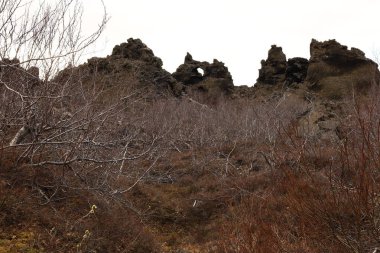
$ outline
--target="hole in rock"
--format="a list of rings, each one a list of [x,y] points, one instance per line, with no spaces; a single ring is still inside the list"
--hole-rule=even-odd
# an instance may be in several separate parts
[[[204,70],[201,68],[197,68],[198,73],[200,73],[203,77],[204,73]]]

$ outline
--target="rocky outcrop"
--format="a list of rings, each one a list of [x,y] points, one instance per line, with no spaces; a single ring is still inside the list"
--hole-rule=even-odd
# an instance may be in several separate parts
[[[310,45],[310,63],[308,68],[306,80],[309,88],[314,91],[318,91],[321,95],[330,99],[339,99],[351,94],[353,90],[360,92],[366,92],[371,85],[380,83],[380,75],[377,64],[371,60],[365,57],[365,55],[361,50],[354,48],[350,49],[334,40],[319,42],[313,39]]]
[[[149,48],[139,39],[129,38],[127,42],[115,46],[111,55],[104,58],[100,58],[96,57],[89,59],[86,66],[91,75],[100,75],[104,78],[111,77],[113,83],[123,82],[127,85],[131,85],[132,83],[141,87],[156,91],[156,93],[172,93],[179,96],[184,88],[171,76],[171,74],[162,68],[162,60],[154,55],[153,51]]]
[[[308,60],[304,58],[297,57],[295,58],[290,58],[287,63],[287,68],[285,74],[286,84],[289,85],[296,83],[301,83],[306,79],[309,62]]]
[[[80,72],[84,79],[92,82],[101,83],[108,87],[113,86],[133,86],[135,88],[143,88],[149,90],[154,90],[158,93],[173,94],[179,96],[185,92],[189,91],[202,91],[216,95],[227,94],[234,88],[232,77],[224,63],[216,60],[211,63],[197,61],[188,53],[183,64],[179,66],[176,72],[171,74],[162,68],[162,60],[154,55],[153,51],[149,48],[139,39],[131,39],[125,43],[115,46],[111,55],[104,58],[95,57],[88,60],[87,64],[78,67],[76,73]],[[70,69],[66,69],[66,75],[64,70],[55,80],[62,82],[64,76],[73,76]]]
[[[310,46],[310,62],[313,63],[321,61],[325,61],[335,65],[339,65],[340,67],[349,66],[369,61],[365,56],[364,52],[356,48],[352,48],[349,50],[347,46],[342,45],[335,40],[330,40],[322,42],[312,39]]]
[[[283,52],[281,47],[277,47],[276,45],[272,45],[269,51],[267,60],[261,60],[261,68],[259,71],[259,76],[257,80],[260,83],[274,85],[285,81],[285,77],[287,66],[286,56]]]
[[[350,49],[334,40],[320,42],[313,39],[310,45],[310,59],[298,58],[287,59],[280,46],[273,45],[268,53],[268,58],[262,61],[257,84],[251,89],[247,88],[237,89],[236,94],[240,97],[248,96],[258,101],[273,101],[273,103],[280,103],[279,99],[287,95],[286,100],[294,99],[298,103],[307,103],[307,110],[298,117],[299,132],[317,139],[336,140],[340,139],[338,135],[342,117],[351,113],[346,111],[347,103],[355,92],[357,99],[371,91],[370,87],[380,84],[380,73],[377,64],[366,57],[362,51],[356,48]],[[283,94],[277,98],[274,94]]]
[[[301,83],[305,80],[309,63],[308,59],[298,57],[294,58],[290,58],[287,62],[285,53],[283,53],[282,48],[275,45],[272,45],[270,50],[268,52],[268,56],[267,60],[261,60],[261,68],[259,71],[259,76],[257,80],[258,84],[271,85],[284,85],[288,86],[297,83],[295,84]]]
[[[360,50],[356,48],[347,49],[349,48],[341,44],[334,40],[319,42],[313,39],[310,45],[310,59],[298,58],[292,58],[286,61],[286,57],[281,48],[273,44],[269,51],[267,60],[261,61],[261,67],[257,81],[258,86],[262,85],[267,86],[289,86],[293,84],[300,84],[306,86],[311,90],[318,93],[322,96],[332,99],[340,99],[352,93],[352,88],[357,91],[362,92],[366,92],[371,85],[380,83],[380,74],[377,64],[364,56],[366,55]]]
[[[176,71],[172,74],[175,79],[187,87],[194,90],[208,91],[220,91],[224,93],[228,93],[232,90],[234,86],[232,77],[228,69],[223,62],[221,62],[215,59],[212,63],[206,62],[207,61],[202,62],[194,60],[192,56],[187,52],[184,63],[178,67]]]
[[[182,83],[187,86],[199,83],[200,82],[204,79],[204,77],[200,72],[200,70],[204,71],[205,65],[204,63],[197,61],[193,60],[192,56],[188,53],[187,54],[185,58],[184,64],[180,65],[177,69],[172,75],[176,80]]]
[[[142,61],[148,63],[148,64],[156,67],[161,68],[163,64],[161,59],[155,56],[152,50],[145,45],[140,39],[135,39],[131,38],[127,40],[127,43],[123,43],[114,47],[113,51],[111,56],[115,58],[122,58],[132,60],[137,60]]]

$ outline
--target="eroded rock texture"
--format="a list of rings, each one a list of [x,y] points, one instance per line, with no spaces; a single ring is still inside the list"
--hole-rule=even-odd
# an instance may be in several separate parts
[[[306,79],[309,62],[308,60],[304,58],[297,57],[295,58],[290,58],[287,63],[286,76],[286,84],[289,85],[296,83],[301,83]]]
[[[184,88],[171,76],[171,74],[162,68],[162,60],[154,55],[153,51],[139,39],[129,38],[127,42],[115,46],[111,55],[104,58],[99,58],[95,57],[88,60],[87,66],[89,70],[90,74],[96,74],[102,76],[104,79],[108,77],[113,79],[106,82],[118,83],[122,82],[126,85],[154,90],[159,93],[172,93],[179,96]]]
[[[286,56],[283,52],[281,47],[277,47],[276,45],[272,45],[269,51],[267,60],[261,60],[261,68],[259,71],[259,76],[257,80],[258,82],[266,84],[274,85],[285,81],[285,76],[287,65]]]
[[[319,91],[321,95],[325,96],[331,99],[339,99],[348,95],[352,94],[353,89],[357,92],[366,92],[371,85],[380,83],[380,75],[377,64],[371,60],[365,57],[365,55],[361,50],[354,48],[350,49],[334,40],[319,42],[313,39],[310,45],[310,63],[308,68],[306,80],[308,83],[309,88],[315,91]]]
[[[163,64],[161,59],[155,56],[152,50],[145,45],[140,39],[135,39],[131,38],[127,40],[127,43],[123,43],[119,45],[115,46],[112,52],[112,56],[117,57],[119,57],[132,60],[139,60],[147,63],[153,66],[160,67],[162,67]]]
[[[176,72],[173,73],[173,77],[179,82],[188,87],[195,90],[199,90],[208,92],[215,91],[215,92],[219,91],[224,93],[228,93],[232,90],[234,86],[232,77],[228,69],[223,62],[221,62],[215,59],[212,63],[206,62],[207,61],[202,62],[194,60],[192,56],[187,52],[184,63],[177,68]]]

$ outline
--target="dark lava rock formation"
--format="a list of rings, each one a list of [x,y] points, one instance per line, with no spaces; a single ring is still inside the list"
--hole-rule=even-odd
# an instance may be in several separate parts
[[[345,46],[340,44],[334,40],[319,42],[313,39],[310,45],[310,63],[308,68],[306,80],[308,85],[311,90],[318,91],[322,95],[332,99],[339,99],[345,96],[352,94],[352,89],[359,92],[366,92],[371,85],[380,83],[380,75],[377,64],[371,60],[365,57],[365,55],[361,50],[354,48],[349,49]]]
[[[172,92],[176,95],[179,95],[182,89],[177,83],[175,79],[167,71],[162,68],[162,60],[154,55],[153,51],[149,48],[139,39],[129,38],[127,43],[123,43],[114,47],[112,55],[104,59],[93,58],[88,61],[88,65],[92,70],[97,69],[97,71],[103,71],[115,73],[121,72],[125,72],[129,73],[139,80],[138,81],[141,86],[150,86],[155,88],[157,92],[162,93]]]
[[[215,60],[211,63],[198,61],[194,60],[190,54],[186,55],[184,63],[179,67],[175,73],[171,74],[162,68],[163,64],[161,59],[155,56],[152,50],[145,45],[140,39],[135,39],[129,38],[127,43],[123,43],[114,47],[112,54],[104,58],[95,57],[88,60],[87,63],[75,68],[68,68],[61,72],[54,80],[58,82],[63,82],[68,78],[72,78],[74,70],[76,78],[80,78],[83,83],[102,83],[106,87],[117,87],[129,90],[134,89],[146,89],[145,94],[151,94],[152,99],[158,94],[181,96],[182,94],[192,92],[202,92],[215,97],[224,94],[230,94],[234,88],[232,76],[223,62]]]
[[[380,75],[377,64],[371,60],[365,57],[365,54],[361,50],[354,48],[349,49],[345,46],[340,44],[334,40],[319,42],[313,39],[310,45],[310,59],[298,58],[292,58],[287,61],[281,47],[273,45],[269,51],[267,60],[261,62],[261,67],[257,81],[257,86],[289,86],[293,84],[298,84],[307,86],[310,90],[331,99],[340,99],[352,93],[352,88],[359,92],[368,90],[371,85],[380,83]]]
[[[85,65],[74,68],[81,81],[85,83],[102,83],[106,87],[116,87],[120,90],[143,89],[150,92],[144,92],[152,97],[161,94],[180,96],[185,93],[199,92],[215,97],[225,95],[235,98],[243,97],[248,98],[260,97],[267,102],[269,97],[275,99],[279,97],[283,89],[301,89],[298,93],[309,94],[322,98],[338,100],[352,93],[352,88],[360,92],[366,92],[371,85],[380,82],[380,75],[377,64],[365,57],[363,52],[355,48],[349,49],[334,40],[319,42],[313,39],[310,45],[310,60],[298,57],[288,59],[281,48],[273,44],[268,52],[268,58],[262,61],[257,82],[254,88],[234,86],[232,77],[228,69],[223,62],[216,60],[210,63],[205,61],[197,61],[188,53],[185,58],[184,63],[179,66],[175,72],[171,74],[162,68],[162,61],[140,40],[131,38],[125,43],[115,46],[111,55],[104,58],[91,57]],[[72,76],[72,68],[68,68],[58,75],[56,81],[66,76]]]
[[[180,95],[183,89],[182,85],[177,82],[171,75],[171,74],[162,68],[162,60],[154,55],[153,51],[149,48],[139,39],[129,38],[127,43],[123,43],[114,47],[111,55],[104,58],[93,57],[86,62],[88,63],[73,69],[69,68],[61,72],[54,81],[61,82],[70,77],[71,78],[74,76],[85,83],[93,83],[102,84],[105,88],[118,87],[119,92],[125,91],[129,92],[134,89],[145,90],[145,94],[150,95],[153,97],[158,94],[171,95],[169,94]],[[75,75],[72,74],[74,70]]]
[[[310,46],[310,59],[298,58],[287,59],[280,46],[273,45],[269,51],[267,60],[262,60],[256,85],[251,89],[247,87],[243,88],[238,87],[234,93],[239,97],[249,97],[257,101],[267,102],[277,104],[285,99],[299,105],[303,105],[305,109],[298,119],[299,131],[316,138],[323,139],[338,139],[340,120],[352,112],[347,111],[345,103],[352,103],[352,94],[355,94],[355,99],[359,99],[369,93],[374,85],[380,85],[380,73],[377,64],[366,57],[362,51],[356,48],[350,49],[334,40],[330,40],[322,42],[312,39]]]
[[[192,90],[202,91],[214,93],[223,92],[221,93],[227,94],[231,92],[234,87],[233,80],[231,75],[224,63],[214,59],[213,63],[203,62],[193,60],[192,56],[187,52],[184,63],[178,67],[176,71],[172,74],[175,79],[179,82]]]
[[[177,81],[181,82],[185,85],[191,85],[196,84],[200,82],[204,79],[204,77],[199,71],[200,69],[204,70],[204,64],[201,62],[193,60],[192,56],[191,56],[188,52],[185,58],[184,64],[180,65],[177,69],[172,75]]]
[[[266,84],[274,85],[279,83],[285,81],[285,76],[287,65],[286,57],[282,50],[282,48],[275,45],[272,45],[269,51],[267,60],[261,60],[261,68],[259,71],[259,76],[257,80],[258,82]]]
[[[296,83],[301,83],[305,80],[307,73],[309,62],[307,59],[298,57],[289,59],[287,62],[286,56],[283,52],[281,47],[277,47],[276,45],[272,45],[269,51],[267,60],[261,60],[261,68],[259,71],[259,76],[257,80],[258,84],[271,85],[285,84],[286,86]]]
[[[115,46],[112,52],[112,56],[116,58],[121,58],[133,60],[137,60],[145,62],[150,65],[159,68],[161,68],[163,64],[161,59],[155,56],[152,50],[145,45],[140,39],[135,39],[131,38],[127,40],[127,43],[123,43],[119,45]]]
[[[297,57],[295,58],[290,58],[287,63],[287,66],[285,74],[286,84],[289,85],[296,83],[301,83],[306,79],[309,63],[308,59]]]

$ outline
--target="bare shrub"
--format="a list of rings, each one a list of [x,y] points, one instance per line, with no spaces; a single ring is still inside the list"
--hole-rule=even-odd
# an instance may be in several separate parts
[[[238,204],[233,205],[230,217],[225,217],[230,221],[223,225],[222,233],[223,237],[218,248],[219,252],[373,252],[379,244],[379,207],[378,203],[379,189],[379,133],[380,107],[377,99],[378,87],[374,87],[372,95],[364,98],[356,99],[345,105],[347,114],[339,129],[340,141],[320,141],[299,135],[294,128],[284,128],[278,136],[277,143],[274,154],[275,171],[268,180],[269,185],[263,192],[254,192]]]
[[[53,3],[17,0],[0,0],[0,7],[0,111],[1,161],[2,167],[1,192],[9,193],[0,197],[1,221],[9,234],[19,224],[31,223],[36,226],[34,232],[44,240],[38,241],[41,247],[50,251],[83,252],[98,250],[103,251],[154,252],[153,240],[144,230],[137,217],[139,212],[127,199],[125,195],[154,165],[159,158],[156,142],[160,137],[156,135],[148,135],[141,132],[141,128],[125,128],[129,121],[127,113],[138,98],[138,94],[128,91],[106,103],[99,98],[108,92],[110,88],[99,84],[91,85],[82,82],[83,74],[74,67],[81,55],[101,35],[108,19],[106,10],[100,20],[98,29],[89,35],[81,29],[82,8],[79,1],[60,0]],[[97,212],[91,208],[94,204],[98,207]],[[17,197],[26,201],[16,201]],[[108,227],[111,223],[116,227]],[[39,228],[47,228],[41,232]],[[67,68],[61,73],[61,68]],[[130,215],[126,220],[124,215]],[[76,249],[73,245],[80,245]]]

